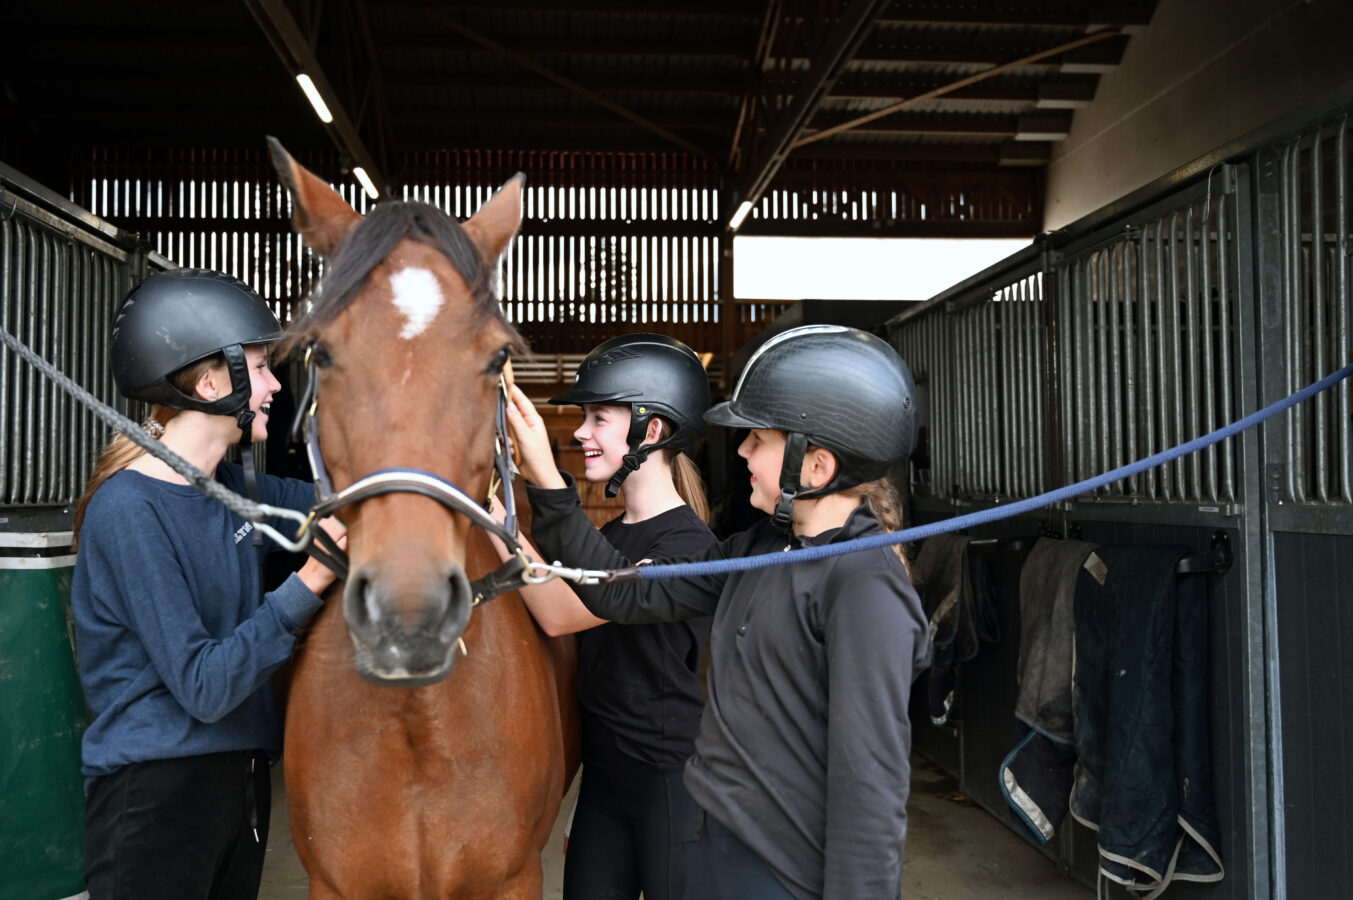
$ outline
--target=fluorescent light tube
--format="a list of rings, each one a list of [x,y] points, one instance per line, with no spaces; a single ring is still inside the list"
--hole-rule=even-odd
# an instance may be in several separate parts
[[[729,230],[736,231],[751,212],[753,205],[750,201],[743,201],[736,210],[729,223]]]
[[[321,121],[326,124],[332,123],[333,117],[324,100],[310,77],[303,73],[296,76],[297,81]]]
[[[368,174],[362,166],[353,167],[353,174],[361,184],[368,196],[373,200],[379,200],[379,192]]]

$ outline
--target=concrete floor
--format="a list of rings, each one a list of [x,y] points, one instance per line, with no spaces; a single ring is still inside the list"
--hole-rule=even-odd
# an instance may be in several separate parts
[[[914,761],[902,895],[909,900],[965,900],[978,897],[1005,900],[1088,900],[1092,891],[1061,876],[1053,863],[991,816],[957,793],[954,779],[919,758]],[[307,878],[295,854],[287,822],[283,780],[280,766],[274,773],[274,797],[270,838],[259,900],[297,900],[307,894]],[[563,849],[561,828],[557,827],[541,857],[545,870],[544,900],[561,899]],[[564,810],[571,808],[571,797],[565,799]]]

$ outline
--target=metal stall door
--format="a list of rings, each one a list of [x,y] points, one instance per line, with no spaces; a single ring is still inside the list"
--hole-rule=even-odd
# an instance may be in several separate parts
[[[0,896],[47,900],[83,896],[84,800],[79,747],[88,716],[79,682],[69,608],[69,589],[75,558],[70,552],[72,508],[109,433],[94,415],[7,349],[0,349],[0,874]],[[98,397],[125,414],[129,405],[116,395],[107,358],[114,306],[146,271],[148,260],[128,236],[0,165],[0,325]]]
[[[943,518],[976,507],[992,507],[1086,479],[1209,433],[1258,407],[1253,351],[1256,336],[1248,166],[1219,166],[1202,182],[1165,191],[1139,209],[1044,238],[1039,247],[1015,256],[990,277],[890,323],[892,338],[917,375],[928,438],[924,470],[911,486],[917,521]],[[1260,519],[1259,437],[1253,430],[1160,467],[1100,487],[1034,516],[990,526],[973,537],[1025,537],[1045,529],[1106,545],[1183,545],[1201,552],[1222,541],[1235,553],[1229,573],[1209,576],[1207,619],[1211,700],[1207,723],[1224,879],[1215,885],[1171,888],[1219,897],[1265,897],[1270,892],[1265,634]],[[979,654],[962,672],[965,717],[949,732],[918,722],[916,746],[959,774],[964,791],[1003,820],[1009,815],[998,785],[1001,760],[1018,742],[1015,717],[1022,556],[1012,553],[991,560],[1004,640]],[[1092,885],[1100,862],[1096,834],[1068,818],[1043,850]]]
[[[1053,320],[1057,383],[1056,409],[1051,413],[1060,485],[1075,483],[1213,432],[1258,408],[1253,349],[1256,332],[1251,236],[1253,220],[1247,165],[1218,165],[1200,181],[1061,244],[1050,256],[1056,308]],[[1224,878],[1203,887],[1172,884],[1170,893],[1196,891],[1211,897],[1267,897],[1270,891],[1268,750],[1264,735],[1266,703],[1258,434],[1252,430],[1067,501],[1058,512],[1061,528],[1100,545],[1182,545],[1202,552],[1217,544],[1230,547],[1234,558],[1229,572],[1207,576],[1209,764]],[[1078,825],[1062,842],[1071,866],[1088,881],[1096,876],[1099,852],[1096,834]]]
[[[1048,489],[1047,412],[1052,380],[1044,327],[1048,311],[1039,253],[1032,252],[996,285],[985,285],[967,297],[926,315],[905,315],[890,326],[891,338],[911,369],[917,386],[920,441],[911,469],[910,501],[917,524],[1039,494]],[[1017,662],[1018,606],[1017,583],[1022,557],[1016,553],[982,551],[979,565],[990,567],[994,612],[1002,636],[957,666],[958,707],[938,725],[926,714],[913,715],[915,748],[959,778],[963,792],[995,815],[1004,816],[996,772],[1003,757],[1019,738],[1013,713],[1016,686],[1011,674]],[[981,538],[1023,537],[1037,532],[1035,521],[1008,520],[981,530]],[[913,707],[927,709],[930,673],[925,674],[913,694]]]
[[[1353,591],[1353,392],[1347,380],[1265,424],[1262,433],[1262,484],[1259,501],[1268,685],[1269,751],[1273,791],[1268,812],[1272,820],[1273,896],[1294,898],[1346,896],[1353,881],[1353,823],[1346,812],[1353,801],[1353,777],[1348,774],[1353,752]],[[1353,361],[1353,306],[1349,280],[1350,145],[1347,112],[1258,152],[1254,166],[1256,303],[1260,321],[1254,347],[1260,403],[1271,403]]]

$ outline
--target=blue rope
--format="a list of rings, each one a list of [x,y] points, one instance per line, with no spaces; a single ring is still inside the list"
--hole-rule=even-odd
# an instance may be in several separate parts
[[[1034,497],[917,527],[831,544],[741,558],[646,566],[639,568],[640,578],[650,580],[692,577],[746,571],[799,562],[821,559],[923,539],[1016,516],[1085,494],[1113,482],[1127,478],[1219,442],[1270,418],[1311,397],[1353,374],[1352,363],[1288,397],[1222,428],[1178,446],[1122,466],[1105,473]]]

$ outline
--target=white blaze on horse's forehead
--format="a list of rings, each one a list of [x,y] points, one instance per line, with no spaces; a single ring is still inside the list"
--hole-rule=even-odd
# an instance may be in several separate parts
[[[392,302],[405,318],[405,324],[399,335],[402,339],[411,339],[419,335],[434,321],[444,302],[443,294],[433,273],[426,269],[418,268],[405,268],[391,276]]]

